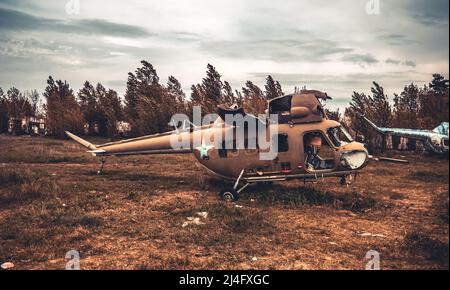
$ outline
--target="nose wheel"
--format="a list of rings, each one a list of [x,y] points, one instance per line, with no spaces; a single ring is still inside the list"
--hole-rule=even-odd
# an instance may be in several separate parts
[[[226,189],[220,192],[220,198],[225,201],[228,202],[234,202],[238,200],[239,198],[239,193],[234,189]]]
[[[250,183],[246,183],[239,189],[238,190],[239,183],[244,173],[245,168],[244,170],[243,168],[242,170],[233,187],[234,188],[228,188],[220,192],[220,198],[225,201],[230,202],[234,202],[238,200],[239,198],[239,193],[246,188],[249,184]]]

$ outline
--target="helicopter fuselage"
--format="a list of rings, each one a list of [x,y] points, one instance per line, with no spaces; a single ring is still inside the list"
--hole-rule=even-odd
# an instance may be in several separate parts
[[[213,173],[227,179],[236,179],[244,169],[244,178],[251,180],[263,179],[269,177],[275,179],[279,177],[284,179],[293,178],[307,179],[308,177],[345,176],[364,167],[369,159],[368,153],[362,144],[352,140],[336,142],[330,132],[335,128],[342,128],[340,123],[325,119],[319,123],[296,124],[272,124],[267,127],[268,135],[274,131],[278,134],[278,154],[273,160],[263,160],[259,157],[262,149],[219,149],[211,148],[206,158],[201,154],[200,150],[193,150],[194,155],[201,164]],[[307,164],[307,152],[305,148],[310,145],[305,144],[306,138],[310,134],[322,137],[322,146],[317,153],[325,165],[321,167],[315,168]],[[221,127],[217,126],[205,130],[233,130],[234,128]],[[214,135],[210,131],[208,135]]]

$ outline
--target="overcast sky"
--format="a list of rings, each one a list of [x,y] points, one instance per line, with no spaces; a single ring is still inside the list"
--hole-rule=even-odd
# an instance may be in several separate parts
[[[76,92],[85,81],[99,82],[124,94],[128,72],[137,69],[140,60],[145,59],[154,65],[162,81],[166,82],[168,75],[173,75],[179,79],[188,95],[191,84],[200,82],[205,73],[207,63],[211,63],[233,87],[240,89],[248,79],[263,87],[265,77],[270,74],[280,81],[287,94],[297,85],[328,92],[334,99],[328,106],[341,107],[347,104],[353,91],[370,92],[371,81],[376,81],[383,85],[389,95],[401,91],[404,85],[412,82],[423,84],[430,82],[432,72],[437,72],[449,76],[449,0],[379,0],[379,14],[376,5],[367,7],[368,0],[267,0],[193,0],[165,1],[133,0],[129,1],[69,0],[30,1],[26,0],[0,0],[0,86],[6,91],[11,85],[23,90],[37,89],[40,93],[44,90],[47,77],[51,75],[56,79],[67,80]],[[80,3],[79,11],[67,2]]]

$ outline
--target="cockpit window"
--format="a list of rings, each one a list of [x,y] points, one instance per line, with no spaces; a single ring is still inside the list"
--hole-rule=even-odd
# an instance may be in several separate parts
[[[344,127],[340,126],[336,126],[338,127],[334,127],[327,130],[327,133],[329,137],[332,141],[335,146],[339,147],[354,141],[350,134],[346,131]]]

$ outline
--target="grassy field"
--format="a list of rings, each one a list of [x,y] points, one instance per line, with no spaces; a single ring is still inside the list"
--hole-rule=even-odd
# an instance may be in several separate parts
[[[304,186],[302,182],[274,183],[272,187],[252,186],[247,189],[237,204],[227,204],[219,200],[217,195],[222,186],[221,181],[209,177],[191,155],[137,156],[107,159],[105,175],[97,176],[98,161],[73,142],[40,138],[0,136],[0,263],[13,261],[16,269],[65,269],[65,253],[73,249],[80,252],[82,269],[364,269],[368,261],[365,257],[367,251],[375,250],[380,253],[381,269],[449,269],[449,199],[449,159],[408,154],[404,156],[411,164],[376,163],[369,165],[349,188],[340,186],[337,178]],[[182,226],[190,217],[198,217],[201,223]],[[207,212],[207,218],[198,215]]]

